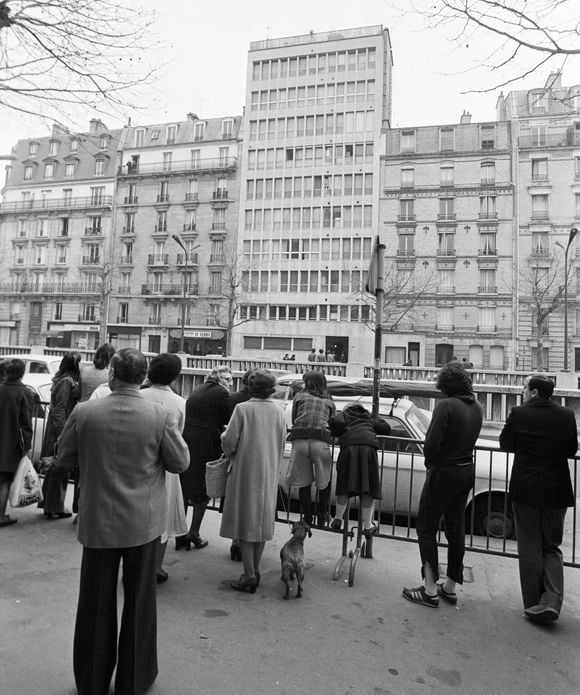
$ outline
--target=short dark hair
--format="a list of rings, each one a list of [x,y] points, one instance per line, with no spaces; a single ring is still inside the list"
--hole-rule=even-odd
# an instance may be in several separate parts
[[[169,385],[179,376],[182,368],[182,363],[180,358],[174,353],[161,353],[152,358],[149,366],[148,375],[148,379],[152,384]]]
[[[253,368],[245,371],[241,378],[241,385],[247,387],[249,382],[250,377],[254,371],[254,369]]]
[[[537,390],[540,397],[544,399],[549,399],[553,396],[554,384],[547,376],[539,374],[528,377],[527,385],[529,390]]]
[[[110,343],[105,343],[98,347],[94,355],[93,359],[93,363],[96,369],[104,369],[108,367],[110,363],[112,357],[116,351],[115,347]]]
[[[275,391],[276,378],[269,370],[263,369],[255,369],[249,378],[248,385],[248,391],[251,397],[266,399]]]
[[[147,372],[147,362],[145,356],[138,350],[134,348],[125,348],[115,353],[111,359],[110,367],[113,369],[115,377],[119,380],[131,384],[141,384],[144,379]]]
[[[312,394],[322,397],[327,395],[327,381],[325,376],[322,372],[315,370],[309,370],[303,374],[303,378],[305,390]]]
[[[18,358],[10,358],[2,361],[4,379],[8,382],[14,382],[20,380],[24,376],[26,368],[25,362]]]
[[[452,361],[443,366],[440,370],[436,378],[436,387],[443,393],[448,396],[473,395],[472,379],[462,364],[456,361]]]

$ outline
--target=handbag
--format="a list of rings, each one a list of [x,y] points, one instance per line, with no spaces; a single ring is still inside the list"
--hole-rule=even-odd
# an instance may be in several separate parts
[[[231,468],[230,460],[223,453],[220,458],[216,460],[206,462],[206,491],[209,498],[220,498],[225,496],[227,476]]]
[[[11,507],[24,507],[42,501],[43,498],[40,480],[29,457],[23,456],[20,461],[11,486],[9,494],[9,500]]]

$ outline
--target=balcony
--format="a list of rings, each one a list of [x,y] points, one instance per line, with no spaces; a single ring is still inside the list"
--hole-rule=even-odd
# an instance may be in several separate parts
[[[138,197],[136,196],[125,196],[124,199],[124,204],[129,205],[137,205],[138,203]]]
[[[415,222],[416,218],[415,214],[400,214],[402,215],[398,215],[397,220],[400,222]]]
[[[225,231],[226,227],[226,223],[224,222],[213,222],[212,225],[212,231]]]
[[[441,249],[437,249],[437,257],[455,257],[456,255],[456,250],[453,248],[439,248]]]
[[[196,191],[195,193],[191,192],[185,194],[185,201],[188,202],[197,202],[198,200],[198,194]]]
[[[150,266],[167,266],[169,261],[169,254],[149,254],[147,264]]]
[[[103,232],[101,228],[99,227],[97,228],[91,227],[84,229],[84,235],[87,236],[102,236]]]
[[[167,224],[162,224],[160,225],[155,225],[154,232],[157,233],[166,233],[167,231]]]
[[[453,222],[457,219],[455,213],[439,213],[437,216],[437,220],[440,221]]]
[[[141,290],[141,295],[168,296],[178,296],[182,294],[182,286],[178,284],[143,284]]]
[[[209,261],[210,263],[223,264],[225,263],[225,256],[222,254],[211,254],[210,257]]]
[[[455,286],[450,286],[447,285],[443,286],[438,286],[436,289],[436,293],[439,294],[443,294],[448,295],[455,294]]]
[[[120,286],[118,289],[118,293],[123,295],[127,295],[131,294],[131,290],[130,287],[124,286]]]
[[[548,210],[532,210],[531,217],[533,219],[538,219],[545,220],[549,219],[549,214]]]
[[[81,323],[98,323],[98,319],[93,315],[95,314],[79,314],[78,317],[78,322]]]
[[[196,231],[196,224],[194,223],[184,223],[183,226],[183,231],[186,232],[191,232]]]
[[[124,226],[122,229],[122,234],[127,235],[135,235],[135,227],[132,225],[128,226]]]
[[[198,254],[194,253],[189,254],[189,258],[186,260],[186,254],[181,253],[177,254],[177,258],[176,262],[177,266],[194,266],[198,265]]]
[[[496,248],[486,247],[482,249],[478,249],[478,256],[493,257],[497,257],[497,252]]]
[[[36,212],[78,209],[111,208],[113,197],[109,195],[105,196],[65,198],[23,201],[17,202],[8,202],[0,205],[0,214],[29,211]]]
[[[491,286],[482,286],[478,287],[478,293],[481,294],[487,294],[485,295],[493,294],[497,294],[497,286],[493,286],[489,285]]]
[[[451,332],[455,330],[455,328],[453,324],[443,323],[437,323],[436,326],[436,330],[440,332]]]
[[[82,259],[82,264],[85,265],[99,265],[101,264],[101,260],[99,256],[83,256]]]
[[[518,138],[518,143],[520,148],[546,148],[572,146],[574,144],[572,135],[567,132],[561,133],[543,133],[532,135],[523,135]]]
[[[404,258],[411,258],[415,257],[415,250],[413,249],[398,249],[396,253],[397,257]]]
[[[478,325],[477,330],[478,333],[482,334],[486,333],[488,334],[492,333],[493,334],[497,333],[497,327],[494,325]]]
[[[213,158],[193,160],[187,160],[172,162],[168,167],[167,163],[161,162],[144,164],[140,163],[136,164],[130,171],[125,171],[119,167],[118,176],[123,177],[139,175],[144,175],[165,174],[173,172],[177,173],[209,171],[221,171],[234,170],[237,166],[237,157],[220,157],[218,158]]]
[[[479,212],[478,216],[480,220],[494,220],[498,218],[498,213],[495,211],[482,211],[484,212]]]
[[[99,285],[96,286],[79,283],[44,283],[40,285],[30,282],[22,282],[20,283],[4,283],[0,284],[0,292],[11,294],[12,293],[27,293],[50,294],[56,294],[60,295],[65,294],[99,294],[101,290]]]
[[[130,255],[121,256],[119,263],[122,265],[132,265],[133,263],[133,258],[132,254],[128,254]]]
[[[228,199],[228,190],[226,189],[218,189],[213,192],[213,199],[216,200],[220,199],[218,200]]]
[[[481,186],[495,186],[495,178],[482,178],[480,184],[481,182]]]
[[[169,203],[169,194],[158,194],[157,197],[156,202],[159,203]]]

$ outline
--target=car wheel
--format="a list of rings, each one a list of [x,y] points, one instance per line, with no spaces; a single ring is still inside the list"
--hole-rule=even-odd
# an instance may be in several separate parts
[[[512,539],[516,539],[515,527],[515,523],[511,506],[509,502],[504,506],[504,495],[500,493],[496,493],[488,497],[487,495],[478,497],[475,501],[475,507],[473,523],[473,531],[474,535],[487,536],[491,538]],[[467,528],[471,528],[471,509],[467,510]]]

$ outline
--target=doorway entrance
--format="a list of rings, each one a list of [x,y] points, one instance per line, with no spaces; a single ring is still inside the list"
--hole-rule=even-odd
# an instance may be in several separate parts
[[[333,336],[326,336],[326,353],[334,353],[335,361],[344,363],[348,362],[349,354],[349,337]]]

